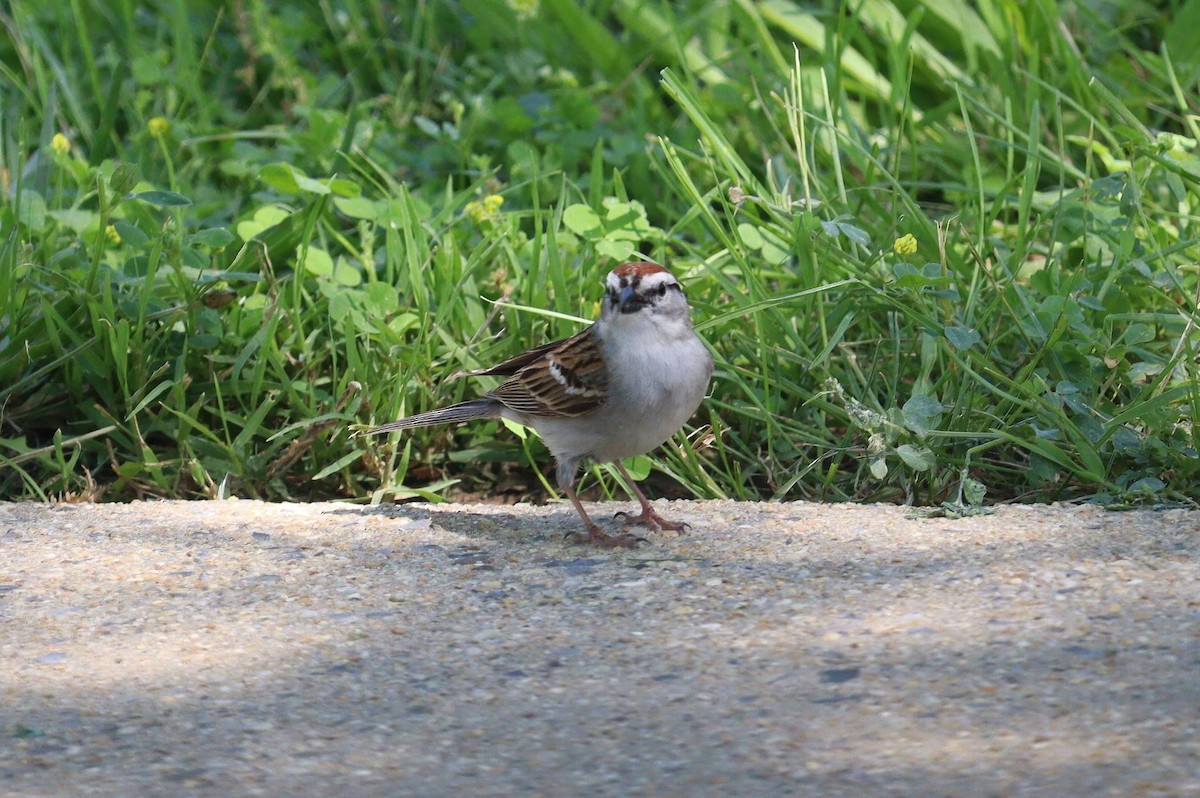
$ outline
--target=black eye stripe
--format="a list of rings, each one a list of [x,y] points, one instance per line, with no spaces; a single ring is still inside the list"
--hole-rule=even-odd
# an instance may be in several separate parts
[[[616,285],[610,283],[606,291],[605,300],[614,305],[620,304],[620,294],[627,289],[631,289],[640,304],[644,305],[650,303],[657,304],[658,300],[665,297],[669,289],[685,297],[685,293],[678,282],[644,281],[637,275],[619,277]]]

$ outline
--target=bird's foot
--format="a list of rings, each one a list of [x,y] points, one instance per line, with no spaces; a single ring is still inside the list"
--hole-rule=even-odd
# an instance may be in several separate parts
[[[628,534],[610,534],[603,531],[599,526],[590,525],[585,533],[569,533],[567,537],[579,543],[584,543],[603,548],[632,548],[641,543],[646,542],[644,537]]]
[[[614,518],[621,520],[623,527],[627,528],[631,526],[643,526],[654,531],[670,531],[682,534],[690,530],[690,525],[685,522],[671,521],[662,517],[647,505],[641,514],[634,515],[624,512],[615,513]]]

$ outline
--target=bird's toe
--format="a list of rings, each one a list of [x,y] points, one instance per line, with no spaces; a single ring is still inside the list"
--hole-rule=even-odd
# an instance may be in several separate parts
[[[669,531],[683,534],[691,530],[691,526],[687,522],[673,521],[666,519],[651,509],[648,509],[635,516],[625,512],[618,512],[613,517],[621,521],[624,527],[637,526],[642,526],[654,531]]]

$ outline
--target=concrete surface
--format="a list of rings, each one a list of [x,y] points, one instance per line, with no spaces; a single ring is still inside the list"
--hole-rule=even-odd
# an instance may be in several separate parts
[[[903,507],[703,502],[656,505],[695,526],[689,536],[655,535],[634,551],[600,551],[561,540],[578,523],[569,507],[288,504],[231,501],[52,506],[0,503],[0,796],[532,796],[1200,796],[1200,513],[1182,511],[1113,513],[1078,507],[1000,507],[994,515],[958,520],[912,518]],[[627,505],[593,507],[599,518]]]

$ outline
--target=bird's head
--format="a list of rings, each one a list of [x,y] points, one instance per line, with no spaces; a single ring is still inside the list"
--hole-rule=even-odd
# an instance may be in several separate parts
[[[662,266],[651,262],[629,262],[619,266],[608,274],[606,282],[606,293],[601,317],[612,320],[633,315],[666,319],[688,318],[688,306],[682,290],[674,276]]]

